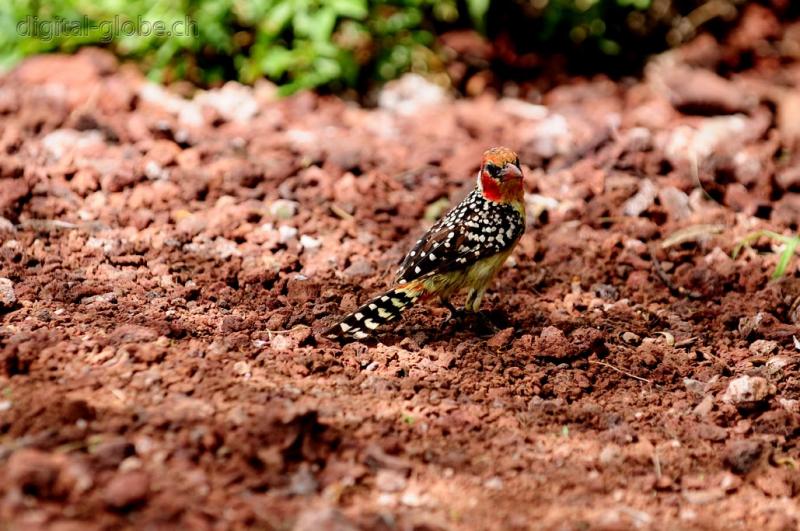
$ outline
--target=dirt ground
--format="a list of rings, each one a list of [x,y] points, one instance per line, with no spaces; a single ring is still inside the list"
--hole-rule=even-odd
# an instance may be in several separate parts
[[[800,217],[800,62],[800,26],[782,25],[756,9],[723,44],[706,37],[653,60],[641,80],[577,80],[548,92],[535,104],[488,93],[473,99],[455,99],[412,76],[386,89],[376,110],[306,93],[278,101],[269,84],[179,95],[146,83],[138,72],[98,51],[32,58],[0,82],[0,528],[77,530],[97,528],[268,529],[797,529],[800,524],[800,364],[800,280],[796,257],[782,280],[769,281],[778,260],[775,243],[762,239],[733,259],[735,244],[756,228],[796,234]],[[484,304],[504,330],[487,340],[443,322],[448,312],[435,305],[415,308],[375,341],[339,345],[314,333],[385,287],[402,255],[433,220],[471,188],[482,150],[502,143],[519,151],[526,173],[529,227],[517,250],[494,284]]]

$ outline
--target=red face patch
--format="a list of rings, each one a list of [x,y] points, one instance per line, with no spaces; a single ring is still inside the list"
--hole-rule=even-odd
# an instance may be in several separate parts
[[[493,201],[500,201],[502,198],[502,192],[499,183],[484,170],[481,173],[481,185],[484,197]]]

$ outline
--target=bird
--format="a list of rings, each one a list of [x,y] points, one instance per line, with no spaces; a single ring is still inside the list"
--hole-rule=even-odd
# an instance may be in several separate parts
[[[458,204],[432,226],[417,242],[401,263],[391,289],[373,298],[326,330],[325,335],[331,339],[362,340],[372,336],[380,326],[395,320],[407,309],[418,302],[438,297],[441,303],[450,313],[447,321],[473,315],[494,330],[479,310],[486,289],[514,249],[524,232],[526,223],[523,182],[523,174],[517,154],[507,147],[494,147],[484,152],[475,188]],[[458,310],[450,303],[450,296],[463,290],[467,291],[463,310]]]

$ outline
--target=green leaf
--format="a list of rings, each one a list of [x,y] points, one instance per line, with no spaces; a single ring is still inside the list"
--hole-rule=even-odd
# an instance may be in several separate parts
[[[488,10],[490,4],[490,0],[467,0],[468,11],[475,25],[482,30],[485,28],[485,16]]]
[[[786,247],[780,256],[779,261],[773,274],[771,279],[775,280],[780,279],[784,275],[789,264],[796,251],[797,248],[800,243],[800,237],[795,237],[790,239],[786,243]]]
[[[361,20],[367,17],[368,13],[368,6],[366,0],[330,0],[327,4],[338,16]]]

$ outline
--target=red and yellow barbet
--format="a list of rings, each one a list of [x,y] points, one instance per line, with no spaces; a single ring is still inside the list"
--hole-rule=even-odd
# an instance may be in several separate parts
[[[402,312],[418,301],[438,296],[443,305],[455,313],[449,301],[450,296],[460,290],[467,289],[464,312],[477,314],[484,293],[492,279],[511,253],[525,230],[525,218],[523,176],[517,155],[508,148],[496,147],[485,152],[474,190],[434,225],[417,243],[404,259],[395,279],[395,287],[375,298],[345,317],[326,332],[329,337],[364,339],[382,325],[398,318]]]

